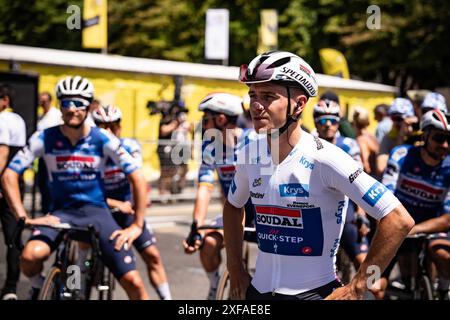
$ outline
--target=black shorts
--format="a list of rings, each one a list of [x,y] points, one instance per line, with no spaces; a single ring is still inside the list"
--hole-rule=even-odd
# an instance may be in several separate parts
[[[261,293],[255,289],[251,283],[248,288],[246,294],[246,300],[323,300],[329,295],[336,289],[343,286],[338,280],[335,280],[323,286],[298,294],[294,295],[289,295],[267,292],[269,293]]]

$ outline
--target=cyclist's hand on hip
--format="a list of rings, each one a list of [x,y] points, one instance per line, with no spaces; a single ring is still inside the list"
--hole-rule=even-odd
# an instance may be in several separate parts
[[[116,242],[114,248],[115,250],[120,251],[122,247],[123,246],[125,250],[129,250],[134,240],[138,238],[141,234],[142,232],[142,228],[141,228],[137,225],[133,223],[127,228],[120,230],[118,230],[114,231],[110,237],[110,241],[116,239]]]
[[[251,281],[251,277],[247,271],[243,270],[240,271],[232,274],[230,272],[230,299],[233,300],[245,300],[246,298],[246,293]]]
[[[330,295],[325,298],[325,300],[362,300],[364,295],[364,290],[358,289],[356,285],[355,286],[355,281],[351,281],[350,283],[342,287],[335,289]]]
[[[31,225],[35,224],[50,225],[55,225],[60,223],[60,219],[58,217],[48,214],[47,215],[40,217],[32,219],[31,218],[27,218],[25,221],[26,224],[31,224]]]

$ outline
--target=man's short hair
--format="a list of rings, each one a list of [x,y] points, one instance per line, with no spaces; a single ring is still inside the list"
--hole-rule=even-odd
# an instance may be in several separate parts
[[[9,99],[9,106],[12,107],[13,107],[14,95],[14,90],[10,85],[6,84],[0,84],[0,98],[4,98],[6,95]]]
[[[386,104],[379,104],[375,107],[374,111],[377,112],[383,113],[387,115],[388,114],[389,106]]]
[[[41,95],[47,95],[47,96],[50,103],[52,101],[52,97],[50,93],[48,91],[44,91],[39,94]]]

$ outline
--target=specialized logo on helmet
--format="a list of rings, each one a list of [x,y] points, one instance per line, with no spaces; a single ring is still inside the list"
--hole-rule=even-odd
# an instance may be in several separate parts
[[[308,91],[309,95],[314,96],[316,95],[316,91],[311,83],[304,77],[302,75],[291,69],[286,67],[282,67],[281,72],[285,74],[289,77],[296,80]]]

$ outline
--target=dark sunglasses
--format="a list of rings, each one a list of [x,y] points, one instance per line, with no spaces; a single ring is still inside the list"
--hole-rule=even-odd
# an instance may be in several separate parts
[[[202,119],[202,123],[205,124],[209,122],[209,120],[216,118],[218,116],[214,115],[216,116],[203,117]]]
[[[275,68],[266,69],[267,65],[263,64],[260,65],[256,67],[252,74],[249,74],[248,65],[245,64],[240,66],[239,79],[239,81],[243,82],[247,82],[249,81],[257,83],[258,82],[263,82],[271,80],[274,73]]]
[[[64,99],[60,101],[60,107],[63,109],[69,108],[73,106],[74,107],[78,109],[86,109],[89,105],[89,103],[87,101],[79,99]]]
[[[324,118],[319,118],[315,120],[316,122],[317,123],[321,125],[326,125],[327,122],[330,121],[331,125],[334,125],[338,123],[339,121],[340,120],[336,117],[326,117]]]
[[[450,135],[448,134],[438,133],[431,136],[431,139],[437,143],[441,144],[447,141],[448,144],[450,144]]]

